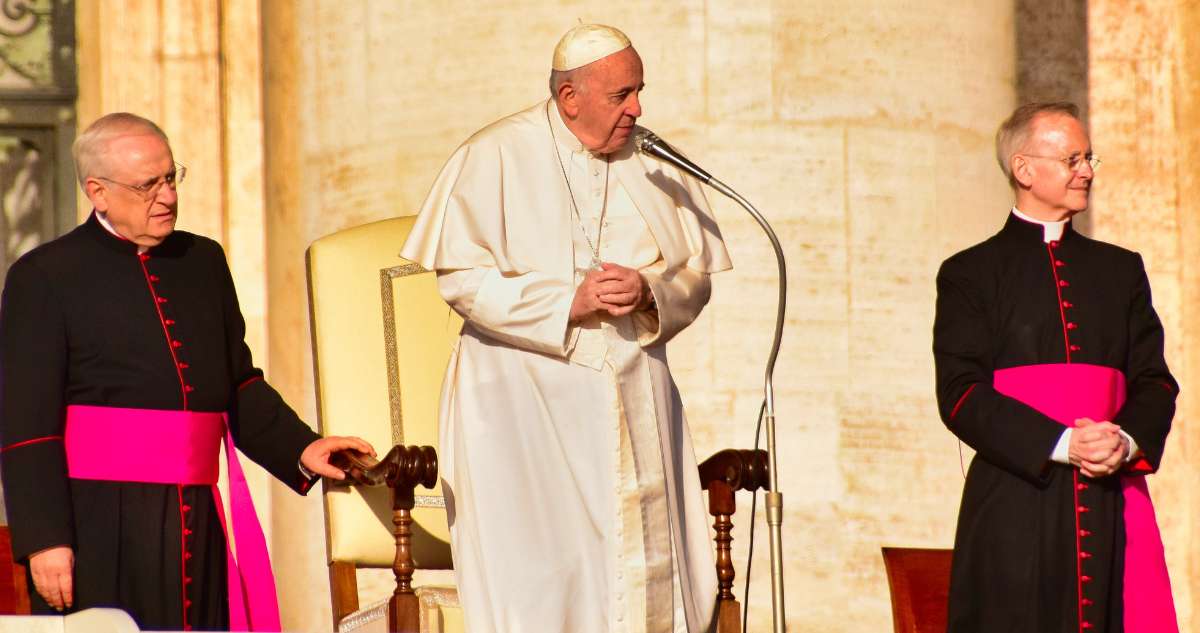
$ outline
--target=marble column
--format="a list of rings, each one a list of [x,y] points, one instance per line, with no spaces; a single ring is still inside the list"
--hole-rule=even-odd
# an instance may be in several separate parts
[[[1200,12],[1193,3],[1104,0],[1088,3],[1090,65],[1089,85],[1093,149],[1104,159],[1094,187],[1091,217],[1094,236],[1141,252],[1154,290],[1154,303],[1166,331],[1166,356],[1182,388],[1175,421],[1160,471],[1149,480],[1166,549],[1181,630],[1194,630],[1200,621],[1195,605],[1196,585],[1200,578],[1200,523],[1196,518],[1198,499],[1194,483],[1200,475],[1195,453],[1200,431],[1189,423],[1198,416],[1200,403],[1191,393],[1200,355],[1195,338],[1200,322],[1200,255],[1191,246],[1200,235],[1200,189],[1195,162],[1200,156],[1200,104],[1194,90],[1200,75],[1200,49],[1192,37],[1200,24]]]

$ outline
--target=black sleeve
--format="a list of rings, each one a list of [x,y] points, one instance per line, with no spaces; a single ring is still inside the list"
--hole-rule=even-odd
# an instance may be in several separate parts
[[[301,494],[306,494],[313,483],[299,471],[299,459],[304,449],[319,437],[263,378],[263,372],[253,365],[251,353],[245,342],[245,325],[230,272],[223,253],[219,252],[217,277],[223,285],[225,328],[233,381],[233,401],[230,408],[230,425],[235,444],[240,450],[278,479]]]
[[[68,357],[64,317],[46,275],[28,259],[15,262],[9,272],[0,305],[0,447],[0,463],[14,558],[20,560],[47,548],[62,545],[74,546],[73,511],[63,442],[64,418],[64,395]]]
[[[1050,456],[1065,427],[1031,407],[993,390],[992,334],[988,325],[987,310],[978,279],[969,274],[968,267],[953,258],[944,263],[937,276],[937,297],[933,340],[939,413],[946,426],[987,461],[1038,486],[1046,486],[1050,477]]]
[[[1154,472],[1159,466],[1174,413],[1179,386],[1169,371],[1164,356],[1164,332],[1160,321],[1152,305],[1150,286],[1140,254],[1136,259],[1137,276],[1132,293],[1128,318],[1129,344],[1125,370],[1127,390],[1125,403],[1113,421],[1134,438],[1143,454],[1143,459],[1135,460],[1129,465],[1133,471]]]

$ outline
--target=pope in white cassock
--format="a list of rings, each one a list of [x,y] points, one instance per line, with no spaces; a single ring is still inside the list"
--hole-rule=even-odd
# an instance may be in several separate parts
[[[469,632],[699,632],[709,630],[714,616],[716,577],[695,457],[678,393],[667,365],[665,344],[698,316],[710,296],[709,275],[731,267],[712,213],[698,183],[668,165],[635,152],[630,140],[641,112],[642,62],[625,35],[612,27],[583,24],[566,33],[555,49],[550,83],[552,98],[481,129],[456,150],[435,182],[401,254],[436,272],[440,293],[466,321],[445,377],[440,415],[441,461],[459,591]]]

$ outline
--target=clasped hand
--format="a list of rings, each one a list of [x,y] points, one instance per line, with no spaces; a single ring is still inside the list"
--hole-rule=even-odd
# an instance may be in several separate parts
[[[649,305],[652,295],[645,279],[637,270],[606,262],[601,264],[601,270],[588,271],[583,280],[577,288],[570,312],[570,322],[576,323],[593,314],[602,311],[612,316],[621,316],[645,308]]]
[[[1097,478],[1113,474],[1123,465],[1129,452],[1129,444],[1120,431],[1120,427],[1108,421],[1097,422],[1088,418],[1076,419],[1076,425],[1072,431],[1068,449],[1068,456],[1071,464],[1080,468],[1081,472],[1088,477]]]

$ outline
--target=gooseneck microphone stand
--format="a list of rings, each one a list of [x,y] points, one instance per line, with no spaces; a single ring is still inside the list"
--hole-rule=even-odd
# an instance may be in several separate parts
[[[773,618],[773,633],[785,633],[785,615],[781,531],[783,515],[782,493],[778,489],[773,381],[773,373],[781,342],[786,302],[786,270],[784,253],[775,233],[765,218],[742,196],[681,155],[649,130],[644,130],[635,135],[634,142],[637,150],[664,160],[687,172],[738,203],[755,219],[770,240],[777,260],[779,282],[775,332],[765,374],[764,393],[769,472],[769,488],[766,494],[765,505],[769,531]]]

